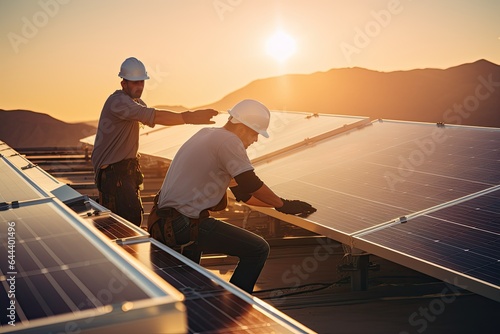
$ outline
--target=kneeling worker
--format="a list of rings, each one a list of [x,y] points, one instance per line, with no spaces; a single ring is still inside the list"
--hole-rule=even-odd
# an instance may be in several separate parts
[[[185,142],[174,157],[157,198],[157,204],[152,210],[148,224],[148,229],[152,237],[174,248],[184,245],[192,244],[189,248],[198,250],[186,256],[199,263],[201,252],[220,253],[238,257],[239,262],[230,280],[230,282],[251,294],[269,253],[269,245],[263,238],[249,231],[209,216],[209,211],[220,210],[226,206],[226,191],[229,186],[238,201],[242,201],[250,205],[273,207],[282,213],[306,216],[316,211],[310,204],[297,200],[286,200],[279,197],[258,178],[245,150],[257,140],[259,134],[268,137],[267,129],[270,121],[270,112],[263,104],[254,100],[242,100],[229,111],[230,116],[228,122],[221,128],[210,127],[202,129]]]

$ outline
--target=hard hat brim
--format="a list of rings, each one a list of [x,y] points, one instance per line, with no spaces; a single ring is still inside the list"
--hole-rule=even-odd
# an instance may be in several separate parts
[[[147,80],[151,78],[149,76],[135,77],[129,77],[121,75],[119,75],[120,78],[130,81],[138,81]]]
[[[231,115],[229,121],[234,124],[242,124],[251,129],[254,131],[255,131],[266,138],[269,138],[269,135],[267,131],[265,130],[257,130],[246,124],[240,121],[234,117],[230,114]]]

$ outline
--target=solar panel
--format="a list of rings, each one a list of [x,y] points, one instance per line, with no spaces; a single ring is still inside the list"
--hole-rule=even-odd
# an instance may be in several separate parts
[[[410,219],[405,223],[395,225],[359,236],[355,236],[355,243],[362,249],[378,254],[383,253],[386,259],[398,261],[396,257],[386,251],[389,250],[406,254],[415,261],[419,261],[418,265],[423,272],[433,275],[452,282],[457,281],[466,288],[471,288],[490,298],[500,301],[500,190],[496,186],[496,190],[457,204],[452,204],[433,212],[419,215]],[[441,273],[440,267],[449,269],[449,273],[445,272]],[[404,265],[409,261],[404,260]]]
[[[0,179],[0,203],[5,203],[15,201],[23,201],[38,198],[42,198],[46,196],[44,192],[30,184],[27,180],[10,165],[9,162],[2,157],[0,160],[0,175],[3,175]]]
[[[479,197],[470,199],[457,205],[441,209],[431,214],[435,218],[445,220],[450,220],[456,223],[473,229],[484,230],[500,235],[500,198],[499,191],[497,190],[484,194]]]
[[[0,155],[5,156],[11,156],[17,154],[19,153],[10,147],[4,142],[0,140]]]
[[[147,241],[141,241],[122,245],[123,248],[138,260],[183,293],[188,315],[188,333],[211,332],[238,333],[286,333],[309,332],[307,328],[274,310],[270,311],[269,306],[248,295],[214,275],[208,275],[204,269],[153,239]]]
[[[49,174],[39,167],[33,164],[28,160],[22,156],[16,153],[16,154],[1,156],[4,160],[12,169],[17,170],[22,177],[35,188],[39,189],[43,189],[46,193],[51,194],[59,198],[60,200],[65,201],[71,200],[82,196],[79,193],[66,184],[60,182]],[[13,171],[8,172],[12,173]],[[22,198],[17,199],[21,200]]]
[[[431,124],[403,122],[377,121],[371,125],[326,139],[313,145],[296,149],[285,156],[277,156],[265,162],[256,164],[256,174],[281,197],[303,199],[319,210],[305,219],[280,213],[270,209],[260,208],[255,209],[347,244],[363,249],[355,238],[358,234],[382,229],[377,235],[396,232],[383,230],[403,216],[414,215],[470,195],[483,192],[500,184],[500,133],[499,129],[456,126],[437,127]],[[435,254],[445,251],[439,243],[427,242],[422,248],[412,244],[407,234],[402,233],[399,240],[396,235],[384,237],[387,243],[398,242],[404,245],[402,263],[411,255],[406,254],[407,249],[418,249],[422,257],[427,252]],[[489,233],[479,234],[476,238],[491,237],[499,228],[474,219],[474,211],[468,211],[465,218],[486,229]],[[455,261],[458,267],[462,257],[460,252],[450,253],[454,248],[446,245],[447,259],[446,270],[453,271],[450,261]],[[483,251],[490,254],[498,254],[498,239],[493,239]],[[463,213],[464,207],[454,206],[441,212],[443,220],[457,208]],[[427,228],[433,230],[436,217],[427,218]],[[452,240],[454,231],[448,228],[434,233],[449,234]],[[470,272],[479,273],[475,265],[469,265]],[[494,260],[485,266],[492,267],[498,259]],[[480,261],[486,257],[478,257],[473,259]],[[491,196],[481,196],[492,201]],[[476,234],[479,227],[473,227]]]
[[[148,243],[137,243],[122,245],[122,247],[150,269],[157,273],[161,277],[168,281],[177,289],[185,292],[189,294],[196,294],[200,295],[204,294],[223,293],[225,289],[207,277],[203,275],[179,259],[166,252],[155,243],[146,242]]]
[[[352,234],[407,214],[425,209],[487,188],[500,182],[500,174],[495,172],[495,162],[485,163],[488,155],[484,153],[481,158],[467,158],[466,153],[474,157],[477,153],[476,147],[479,143],[471,143],[472,131],[491,134],[482,138],[490,145],[491,140],[499,141],[500,132],[484,129],[472,129],[457,127],[438,128],[442,137],[450,138],[440,143],[428,144],[437,128],[429,124],[377,122],[370,126],[325,140],[314,145],[299,149],[285,157],[277,157],[269,162],[256,164],[256,172],[276,193],[285,198],[302,198],[320,209],[307,219],[313,224],[327,227],[320,232],[347,243]],[[429,145],[428,154],[423,151],[423,144]]]
[[[95,227],[98,231],[102,233],[111,240],[122,243],[126,242],[129,240],[134,240],[142,238],[148,238],[149,234],[140,228],[134,225],[118,216],[114,214],[108,213],[104,213],[106,214],[95,215],[84,218],[85,221],[89,222],[91,226]]]
[[[64,203],[55,196],[62,194],[44,188],[59,189],[61,183],[44,174],[28,173],[18,155],[0,156],[0,199],[0,253],[5,255],[5,261],[0,261],[0,299],[3,305],[15,305],[7,316],[0,319],[0,332],[44,333],[89,331],[96,333],[122,332],[169,333],[203,332],[250,333],[305,333],[311,331],[257,299],[243,292],[172,250],[149,238],[149,234],[85,196],[62,196]],[[42,185],[31,179],[33,175]]]
[[[169,314],[174,314],[181,325],[169,328],[181,331],[184,314],[176,308],[175,304],[183,299],[178,292],[164,284],[153,283],[138,269],[125,260],[119,253],[99,238],[83,229],[83,224],[60,203],[53,199],[45,199],[45,202],[29,203],[20,203],[19,207],[1,211],[0,232],[1,253],[5,255],[5,261],[0,261],[0,276],[2,305],[13,305],[12,318],[2,317],[0,321],[3,329],[14,329],[11,324],[15,324],[15,329],[27,329],[49,324],[52,330],[64,330],[68,318],[75,321],[75,326],[79,329],[92,328],[104,322],[111,325],[122,317],[121,313],[127,311],[132,318],[151,312],[148,308],[159,307]],[[6,254],[12,254],[12,261],[8,263]],[[89,319],[89,313],[98,320]]]
[[[365,117],[356,117],[332,115],[323,115],[299,112],[289,112],[271,111],[271,118],[268,130],[271,138],[266,138],[260,137],[258,142],[253,144],[247,151],[250,158],[255,159],[283,149],[291,145],[299,143],[306,143],[311,138],[331,131],[337,129],[343,130],[348,126],[352,126],[369,120]],[[139,153],[172,160],[180,146],[199,130],[208,126],[221,127],[228,121],[228,114],[222,113],[214,117],[215,124],[211,125],[187,125],[167,127],[163,126],[157,126],[154,128],[148,128],[141,129]],[[91,136],[81,140],[82,142],[92,145],[94,144],[95,136]]]
[[[186,331],[186,315],[182,304],[183,296],[171,286],[135,265],[127,260],[128,255],[116,246],[112,246],[86,228],[84,221],[54,196],[60,196],[62,201],[75,202],[82,195],[71,189],[60,191],[64,185],[16,153],[0,156],[0,253],[6,257],[0,262],[0,299],[6,311],[0,321],[0,331],[31,333],[93,330],[105,326],[110,330],[122,331],[126,328],[176,333]]]

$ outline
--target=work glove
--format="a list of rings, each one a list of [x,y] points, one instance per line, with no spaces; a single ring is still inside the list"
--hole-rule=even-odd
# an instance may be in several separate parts
[[[290,200],[282,199],[283,204],[284,203],[282,207],[276,208],[277,211],[287,214],[297,215],[301,217],[306,217],[311,214],[317,211],[317,209],[313,207],[309,204],[305,202],[298,200]]]
[[[211,109],[199,109],[201,110],[183,112],[182,114],[181,114],[186,125],[187,124],[213,124],[216,122],[210,119],[218,114],[217,110]]]

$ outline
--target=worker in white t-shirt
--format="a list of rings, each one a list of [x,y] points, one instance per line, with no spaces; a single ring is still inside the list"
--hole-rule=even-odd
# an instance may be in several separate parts
[[[239,262],[229,282],[251,293],[268,256],[270,246],[263,238],[249,231],[211,217],[209,211],[220,210],[226,206],[226,193],[228,186],[238,200],[251,205],[273,207],[282,213],[306,216],[316,211],[310,204],[297,200],[286,200],[281,198],[262,182],[255,173],[246,151],[249,146],[257,141],[259,134],[268,137],[267,129],[270,121],[270,113],[267,107],[255,100],[243,100],[235,105],[229,112],[230,116],[228,122],[221,128],[210,127],[202,129],[185,142],[174,157],[161,188],[148,222],[148,229],[152,237],[174,248],[189,245],[183,253],[194,261],[199,263],[201,252],[220,253],[238,257]]]

